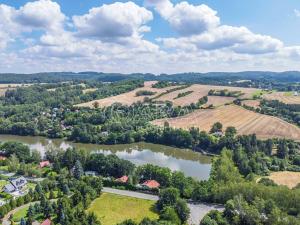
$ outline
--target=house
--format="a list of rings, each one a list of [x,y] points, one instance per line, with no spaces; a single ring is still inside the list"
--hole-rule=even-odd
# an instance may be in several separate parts
[[[27,184],[27,180],[23,177],[18,177],[20,178],[11,179],[9,184],[5,185],[3,189],[3,191],[7,193],[11,193],[22,190],[26,185]]]
[[[48,161],[41,161],[39,164],[40,169],[41,168],[48,167],[50,166],[50,162]]]
[[[128,176],[123,176],[115,180],[118,182],[123,183],[127,183],[128,179]]]
[[[150,189],[159,188],[160,186],[160,184],[155,180],[149,180],[145,181],[142,185],[142,187],[144,187]]]
[[[40,224],[42,225],[51,225],[52,223],[53,222],[49,219],[47,219]]]
[[[3,156],[0,155],[0,161],[3,161],[7,159],[7,157]]]
[[[83,173],[87,176],[92,176],[93,177],[98,176],[98,173],[95,171],[86,171]]]

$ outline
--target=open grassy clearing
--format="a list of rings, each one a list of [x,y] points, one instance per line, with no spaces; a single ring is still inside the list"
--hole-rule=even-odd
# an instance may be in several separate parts
[[[272,93],[263,95],[263,98],[269,100],[277,100],[287,104],[300,104],[300,96],[294,96],[293,93],[287,92],[274,92]]]
[[[127,219],[132,219],[137,222],[139,222],[145,217],[152,219],[158,219],[158,214],[153,211],[155,202],[150,200],[146,200],[124,196],[113,194],[108,193],[104,193],[92,203],[88,210],[90,212],[94,212],[100,221],[102,225],[111,225],[119,223]]]
[[[7,183],[8,185],[8,181],[4,180],[0,180],[0,190],[1,192],[3,188]]]
[[[194,84],[187,88],[169,93],[160,97],[155,100],[160,101],[169,101],[173,102],[174,105],[179,106],[190,105],[191,103],[195,103],[201,98],[207,95],[210,90],[222,90],[226,89],[230,91],[240,91],[245,94],[240,97],[243,98],[252,98],[253,94],[261,90],[253,88],[230,87],[226,86],[222,86],[204,85]],[[226,96],[222,98],[212,98],[211,102],[215,100],[215,104],[218,104],[223,102],[224,104],[233,100],[230,98],[225,100]],[[180,93],[189,92],[187,91],[192,91],[192,93],[186,96],[179,98],[175,99]],[[218,96],[213,96],[216,97],[220,97]]]
[[[130,105],[137,102],[143,102],[145,97],[148,97],[146,96],[136,96],[136,93],[140,91],[148,91],[155,92],[155,95],[152,95],[151,98],[157,96],[162,93],[170,89],[176,88],[174,86],[163,88],[152,88],[152,85],[156,83],[156,81],[149,81],[144,83],[144,87],[138,88],[132,91],[118,95],[98,100],[96,100],[76,105],[76,106],[81,107],[88,107],[93,108],[94,106],[93,107],[94,102],[98,102],[99,103],[99,107],[106,107],[111,105],[114,103],[120,103],[124,105]]]
[[[228,126],[234,126],[237,130],[239,134],[246,134],[246,135],[255,133],[258,137],[263,139],[270,138],[286,138],[295,140],[300,141],[300,128],[287,122],[275,117],[260,114],[250,111],[238,106],[232,105],[222,106],[215,109],[206,109],[198,110],[185,116],[174,118],[162,119],[153,121],[152,123],[158,125],[163,126],[165,122],[169,123],[171,127],[179,128],[188,129],[192,127],[197,127],[202,130],[209,131],[212,125],[216,122],[222,122],[224,131]]]
[[[84,94],[96,91],[98,89],[96,88],[88,88],[81,91],[84,93]]]
[[[300,182],[300,172],[282,171],[278,172],[271,173],[271,174],[268,178],[273,180],[276,184],[281,185],[285,185],[289,187],[290,188],[296,187]]]
[[[27,206],[23,208],[22,208],[15,213],[13,215],[12,220],[15,222],[20,222],[21,219],[26,217],[27,212],[29,208],[29,205]]]

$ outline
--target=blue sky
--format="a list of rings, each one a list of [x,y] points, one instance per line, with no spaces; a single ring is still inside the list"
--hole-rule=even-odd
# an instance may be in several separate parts
[[[272,70],[276,71],[291,70],[300,70],[299,62],[300,56],[300,2],[296,0],[232,0],[228,1],[220,0],[190,0],[185,2],[177,0],[138,0],[130,2],[122,0],[118,1],[106,0],[38,0],[34,1],[18,0],[0,0],[0,67],[0,72],[25,72],[54,71],[76,71],[91,70],[109,72],[145,72],[162,73],[222,71],[261,70]]]

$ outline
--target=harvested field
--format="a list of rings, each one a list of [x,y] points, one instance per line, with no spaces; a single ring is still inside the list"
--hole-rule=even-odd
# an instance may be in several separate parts
[[[264,98],[268,100],[277,100],[287,104],[300,104],[300,96],[295,96],[291,93],[281,92],[274,92],[272,93],[263,95],[263,99]]]
[[[0,96],[4,96],[5,92],[8,90],[12,90],[16,88],[17,87],[25,86],[29,86],[31,84],[0,84]]]
[[[243,105],[255,108],[259,108],[260,106],[260,101],[258,100],[246,100],[242,102],[242,106]]]
[[[251,88],[232,87],[226,86],[220,86],[204,85],[194,84],[187,88],[169,93],[160,97],[155,100],[160,101],[172,101],[175,106],[179,106],[190,105],[191,103],[195,103],[201,98],[207,95],[210,90],[222,90],[226,89],[230,91],[240,91],[245,94],[240,97],[243,98],[252,98],[253,94],[260,90],[259,89]],[[183,93],[188,91],[193,91],[192,93],[186,96],[177,99],[173,99],[177,97],[179,93]],[[223,100],[220,99],[222,98],[215,98],[216,99],[217,99],[215,103],[216,104]],[[227,99],[224,104],[226,103],[228,99]],[[211,99],[214,101],[214,98]]]
[[[208,96],[208,101],[204,106],[204,107],[207,106],[212,105],[216,107],[217,106],[219,106],[224,105],[228,103],[232,103],[233,102],[235,98],[234,97],[230,97],[216,96]]]
[[[300,172],[282,171],[278,172],[271,173],[271,174],[268,178],[272,179],[276,184],[281,185],[285,185],[289,187],[289,188],[293,188],[297,186],[300,182]]]
[[[181,117],[164,119],[156,120],[151,123],[156,125],[163,126],[164,122],[168,122],[171,127],[178,128],[188,129],[192,127],[197,127],[202,130],[209,131],[215,122],[221,122],[223,125],[223,130],[230,126],[234,126],[237,130],[239,134],[256,134],[260,138],[264,139],[269,138],[276,138],[274,137],[292,139],[300,141],[300,128],[297,127],[278,118],[270,116],[260,114],[250,111],[238,106],[233,105],[223,106],[214,109],[202,109]]]
[[[153,97],[157,96],[162,93],[163,93],[168,90],[175,88],[174,86],[163,88],[157,89],[159,88],[152,88],[152,85],[156,83],[156,81],[149,81],[144,83],[144,87],[138,88],[132,91],[118,95],[98,100],[96,100],[76,105],[76,106],[81,107],[88,107],[93,108],[94,101],[99,103],[99,107],[106,107],[111,105],[114,103],[120,103],[124,105],[130,105],[137,102],[143,102],[144,98],[148,96],[136,96],[136,93],[143,90],[148,91],[155,92],[155,95],[149,96],[147,97]]]

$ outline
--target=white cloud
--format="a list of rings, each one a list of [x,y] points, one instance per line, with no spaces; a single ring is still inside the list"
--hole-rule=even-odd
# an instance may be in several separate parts
[[[183,2],[179,3],[174,6],[169,0],[146,0],[146,5],[154,6],[155,8],[162,17],[167,20],[172,28],[182,35],[180,38],[159,38],[158,40],[162,42],[166,48],[177,48],[177,50],[186,50],[188,51],[225,49],[229,49],[233,52],[243,54],[263,54],[277,51],[284,46],[281,41],[266,35],[256,34],[252,32],[246,27],[237,27],[225,25],[221,25],[219,17],[217,17],[217,12],[213,10],[206,5],[192,5],[187,2]]]
[[[294,13],[296,17],[300,17],[300,11],[298,9],[294,9]]]
[[[38,0],[26,4],[18,9],[0,3],[0,72],[7,72],[72,71],[95,70],[95,71],[128,73],[133,72],[169,73],[186,72],[257,70],[300,70],[300,46],[286,46],[278,39],[265,35],[255,33],[243,26],[238,27],[221,24],[217,12],[205,5],[192,5],[187,2],[173,4],[168,0],[147,0],[145,5],[154,7],[157,12],[162,16],[179,35],[177,37],[157,38],[159,45],[143,38],[144,32],[152,32],[148,24],[153,18],[152,12],[132,2],[116,3],[101,6],[90,9],[86,14],[76,15],[70,20],[62,13],[59,4],[49,0]],[[14,40],[23,41],[23,49],[7,48]],[[30,36],[30,32],[36,30],[41,31],[40,37]]]
[[[170,1],[166,0],[147,0],[146,5],[154,6],[161,16],[169,22],[172,27],[180,34],[184,36],[199,34],[205,31],[209,30],[218,26],[220,22],[220,20],[216,12],[206,5],[202,4],[203,5],[193,5],[186,2],[180,2],[174,6]]]
[[[181,50],[191,51],[192,50],[196,51],[201,50],[208,50],[227,49],[237,53],[246,54],[260,54],[274,52],[278,51],[279,49],[283,47],[283,43],[280,41],[269,36],[263,35],[255,34],[250,31],[245,27],[237,27],[227,26],[223,25],[199,35],[196,35],[188,37],[175,38],[171,38],[157,39],[160,41],[168,48],[175,48],[180,51]]]
[[[63,23],[66,18],[64,14],[61,11],[60,7],[57,3],[50,0],[38,0],[40,1],[28,2],[16,12],[15,18],[16,22],[26,27],[30,27],[34,29],[43,29],[48,31],[51,30],[61,30],[63,26]]]
[[[120,3],[122,2],[117,2],[112,4],[90,9],[89,13],[81,16],[74,16],[73,18],[74,24],[78,31],[78,35],[82,37],[94,38],[107,41],[110,41],[121,38],[134,37],[139,36],[143,32],[148,31],[151,29],[145,25],[146,23],[153,19],[152,13],[146,9],[137,5],[132,2]]]

